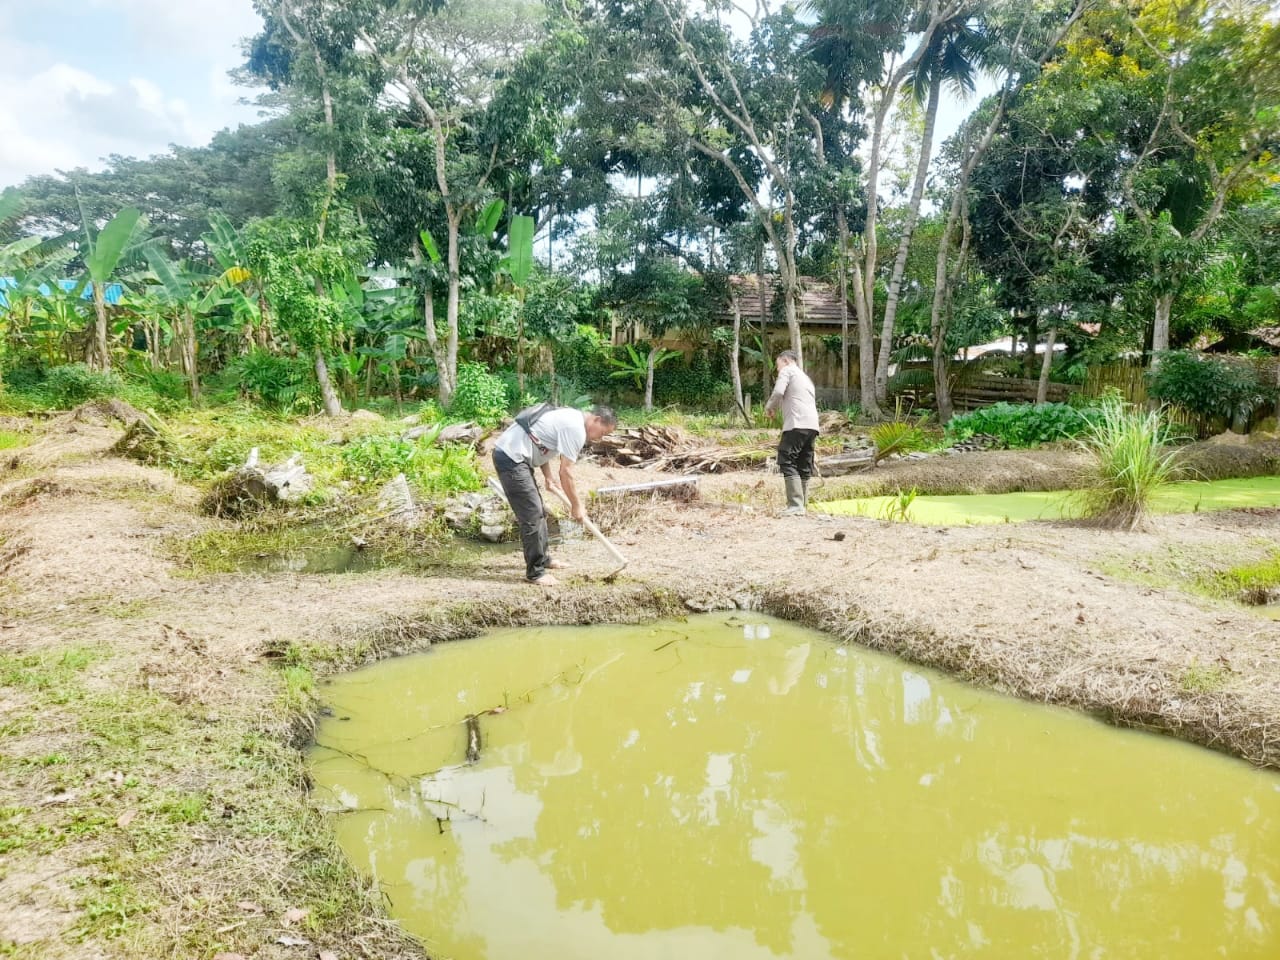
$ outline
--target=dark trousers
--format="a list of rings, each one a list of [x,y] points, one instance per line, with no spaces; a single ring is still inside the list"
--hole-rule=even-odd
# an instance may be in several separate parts
[[[783,430],[777,450],[777,461],[780,471],[784,477],[799,477],[804,480],[808,480],[812,477],[814,466],[814,446],[818,431],[810,429]]]
[[[494,450],[493,461],[501,486],[516,517],[526,565],[526,575],[529,580],[536,580],[546,572],[548,560],[548,532],[545,508],[534,478],[533,468],[527,463],[513,461],[500,450]]]

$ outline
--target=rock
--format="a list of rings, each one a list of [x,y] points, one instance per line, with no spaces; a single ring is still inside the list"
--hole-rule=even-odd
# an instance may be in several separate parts
[[[414,513],[416,508],[412,493],[404,474],[400,473],[394,478],[382,487],[378,495],[377,502],[378,509],[394,516],[401,516]]]
[[[314,480],[305,470],[300,454],[296,453],[284,463],[265,467],[258,465],[256,447],[244,465],[215,482],[200,504],[204,513],[215,516],[240,517],[255,512],[270,502],[292,502],[302,498],[312,491]]]
[[[314,479],[306,471],[301,459],[301,454],[295,454],[284,464],[267,468],[262,474],[263,482],[269,492],[275,499],[285,502],[301,499],[313,489]],[[251,470],[257,468],[245,468]]]
[[[472,422],[467,422],[456,424],[452,424],[440,429],[435,425],[422,425],[413,427],[402,435],[402,439],[406,441],[415,441],[425,436],[429,436],[438,430],[433,442],[439,445],[447,443],[462,443],[474,446],[484,437],[485,433],[482,427]]]
[[[482,538],[490,542],[497,543],[502,541],[506,534],[507,529],[505,525],[482,525],[479,532]]]
[[[384,422],[384,418],[376,412],[364,409],[359,409],[352,412],[350,416],[351,423],[380,423]]]

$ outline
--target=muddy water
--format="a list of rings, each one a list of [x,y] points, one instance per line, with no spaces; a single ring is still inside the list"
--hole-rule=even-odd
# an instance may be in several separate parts
[[[339,677],[322,691],[334,714],[320,726],[311,765],[321,798],[334,810],[339,839],[353,861],[386,892],[392,912],[438,956],[467,960],[855,958],[1265,958],[1280,957],[1280,777],[1171,739],[1117,730],[1075,713],[1011,700],[756,615],[710,615],[661,625],[504,631]]]

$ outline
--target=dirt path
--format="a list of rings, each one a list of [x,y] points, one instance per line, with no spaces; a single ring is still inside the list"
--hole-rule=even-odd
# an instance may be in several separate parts
[[[615,537],[632,562],[615,584],[601,581],[614,565],[594,542],[567,544],[559,554],[573,564],[565,587],[551,594],[522,583],[519,555],[498,555],[459,575],[420,577],[387,570],[358,575],[224,575],[192,579],[168,560],[170,541],[214,525],[194,513],[195,494],[164,473],[104,455],[119,431],[88,423],[40,442],[0,482],[0,667],[0,837],[6,837],[0,881],[0,951],[23,957],[212,957],[419,956],[421,952],[381,920],[376,897],[344,868],[307,796],[299,751],[316,675],[498,624],[624,620],[734,606],[764,610],[1026,697],[1080,706],[1127,724],[1151,725],[1280,769],[1280,626],[1233,606],[1142,583],[1145,568],[1258,557],[1280,546],[1280,510],[1161,517],[1143,534],[1120,534],[1061,523],[936,529],[862,519],[776,516],[777,480],[742,475],[705,484],[721,502],[653,503],[634,511]],[[628,471],[585,466],[581,473],[588,488],[632,478]]]

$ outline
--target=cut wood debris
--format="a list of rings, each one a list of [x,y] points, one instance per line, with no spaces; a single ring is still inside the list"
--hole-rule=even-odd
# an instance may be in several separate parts
[[[750,468],[761,465],[772,453],[772,446],[724,446],[690,442],[678,428],[647,425],[642,427],[619,430],[592,445],[592,452],[619,465],[649,470],[674,470],[692,473],[717,473]]]

